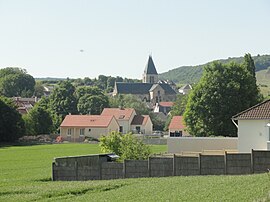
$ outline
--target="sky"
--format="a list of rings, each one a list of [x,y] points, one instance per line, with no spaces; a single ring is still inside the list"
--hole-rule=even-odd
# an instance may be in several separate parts
[[[223,1],[207,0],[94,0],[0,0],[0,68],[11,67],[18,67],[26,69],[28,73],[35,77],[80,78],[88,77],[94,78],[99,75],[114,76],[120,76],[130,78],[141,78],[149,55],[151,54],[158,72],[161,73],[185,65],[199,65],[213,60],[243,56],[246,52],[255,55],[270,54],[270,0],[229,0]]]

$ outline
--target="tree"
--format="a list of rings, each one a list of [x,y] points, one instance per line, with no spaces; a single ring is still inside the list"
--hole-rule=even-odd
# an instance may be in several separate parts
[[[42,84],[43,83],[39,81],[35,83],[34,92],[34,94],[35,96],[40,98],[41,97],[44,95],[44,88]]]
[[[104,108],[109,106],[109,102],[108,98],[102,91],[102,90],[95,86],[94,87],[86,86],[83,87],[78,87],[76,90],[76,94],[78,101],[77,108],[79,113],[84,114],[100,114]]]
[[[70,113],[73,114],[77,114],[77,100],[75,96],[75,88],[68,79],[65,81],[61,81],[58,86],[54,89],[53,93],[49,96],[48,103],[48,109],[53,119],[53,122],[55,129],[58,129],[64,117]]]
[[[86,94],[79,99],[77,107],[78,107],[78,112],[82,114],[86,114],[99,115],[105,107],[108,107],[108,100],[107,96],[103,95],[94,95]]]
[[[1,97],[0,100],[0,142],[13,142],[24,135],[25,133],[25,128],[24,123],[21,116],[17,111],[15,106],[12,102],[12,101],[6,98]]]
[[[254,78],[256,77],[256,72],[255,74],[256,69],[255,66],[254,61],[251,56],[251,54],[247,53],[249,54],[245,54],[244,58],[244,62],[243,65],[250,73]],[[256,82],[256,79],[254,79],[255,80]]]
[[[26,134],[29,135],[50,134],[48,133],[52,132],[53,126],[53,124],[52,119],[49,112],[43,108],[38,104],[36,104],[30,111],[28,114],[23,117],[25,122],[26,130]]]
[[[196,136],[236,136],[236,128],[231,121],[232,116],[252,106],[260,101],[260,97],[254,76],[243,66],[235,63],[223,64],[219,62],[214,62],[205,67],[203,76],[198,84],[189,96],[187,107],[184,116],[185,121],[188,127],[189,133]]]
[[[131,134],[127,134],[123,135],[117,132],[112,132],[110,135],[106,136],[102,136],[100,139],[100,146],[102,151],[105,152],[112,152],[120,156],[120,160],[131,159],[129,160],[135,159],[133,160],[146,159],[150,156],[150,146],[146,145],[140,140]]]
[[[143,102],[135,96],[130,94],[128,95],[121,95],[114,97],[110,99],[110,107],[115,108],[121,106],[125,108],[134,108],[137,114],[140,115],[147,115],[151,112],[150,111],[147,107],[145,102]]]
[[[13,68],[9,67],[0,70],[0,94],[1,94],[7,97],[21,96],[22,97],[30,97],[33,95],[34,91],[35,81],[33,77],[31,75],[27,74],[26,70],[25,70],[18,68]]]
[[[184,114],[186,107],[188,99],[188,95],[184,95],[180,94],[181,95],[177,95],[177,98],[170,112],[171,116],[182,116]]]

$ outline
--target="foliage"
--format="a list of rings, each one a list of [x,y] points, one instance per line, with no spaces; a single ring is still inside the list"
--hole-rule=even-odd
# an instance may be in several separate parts
[[[6,98],[0,97],[0,142],[11,142],[15,141],[19,138],[24,135],[25,131],[25,128],[24,123],[21,116],[14,105],[11,100]]]
[[[86,87],[79,87],[76,89],[76,93],[78,101],[77,108],[79,113],[84,114],[92,114],[97,115],[101,113],[104,108],[109,106],[109,101],[107,96],[103,94],[103,92],[97,87],[92,87],[88,86]]]
[[[256,80],[247,68],[246,65],[240,65],[235,63],[225,64],[219,62],[215,62],[205,67],[203,76],[198,84],[190,94],[185,114],[185,121],[188,127],[189,133],[196,136],[236,136],[236,129],[231,120],[232,116],[250,107],[259,102],[261,98],[256,84]]]
[[[153,124],[153,130],[163,131],[164,129],[164,128],[166,121],[165,121],[156,115],[155,113],[151,112],[150,111],[150,115],[149,113],[152,122]]]
[[[147,103],[143,102],[135,96],[130,94],[126,95],[121,95],[113,97],[111,97],[109,101],[110,105],[110,107],[115,108],[116,108],[120,106],[126,108],[134,108],[137,114],[140,115],[147,115],[151,112],[150,111],[146,105],[146,104]]]
[[[35,81],[33,77],[31,75],[27,74],[26,70],[25,70],[18,68],[6,67],[8,68],[0,69],[0,94],[7,97],[21,96],[22,97],[30,97],[33,95],[34,91]]]
[[[50,134],[51,131],[52,133],[53,125],[52,119],[49,112],[48,111],[38,104],[36,104],[30,111],[28,114],[23,116],[25,122],[26,130],[26,134],[29,135]]]
[[[209,63],[201,65],[195,66],[183,66],[170,70],[167,72],[160,74],[160,79],[169,80],[171,80],[177,83],[197,83],[200,79],[202,77],[203,71],[203,67],[208,65],[213,62],[209,62]],[[253,57],[256,69],[256,71],[258,71],[266,69],[270,66],[270,55],[258,55]],[[237,57],[233,58],[231,58],[220,60],[216,60],[221,63],[224,64],[232,62],[236,62],[238,64],[239,64],[243,63],[244,59],[244,57]]]
[[[149,146],[145,145],[142,141],[131,134],[125,134],[123,135],[117,132],[112,132],[110,135],[106,136],[102,136],[100,139],[100,146],[102,151],[105,152],[112,152],[116,154],[117,155],[119,155],[121,160],[130,159],[135,159],[133,160],[140,159],[147,159],[150,155],[150,150]]]
[[[53,93],[49,96],[48,103],[48,108],[50,113],[53,118],[53,122],[55,129],[57,129],[62,121],[64,117],[70,113],[73,114],[77,114],[77,100],[75,96],[75,88],[68,79],[65,81],[61,81],[58,86],[54,89]]]
[[[177,98],[170,112],[171,116],[182,116],[184,114],[186,107],[188,99],[188,95],[184,95],[180,94],[181,95],[177,95]]]
[[[262,174],[231,176],[182,176],[155,178],[121,179],[117,180],[100,180],[55,182],[51,181],[51,164],[54,157],[95,154],[100,153],[99,145],[91,144],[51,144],[49,145],[15,146],[7,145],[6,147],[0,146],[0,188],[0,201],[269,201],[269,179],[266,173]],[[154,149],[158,152],[166,151],[164,145],[151,146],[152,151]]]
[[[39,98],[43,96],[44,96],[44,88],[41,82],[39,81],[38,80],[35,84],[34,91],[34,95]]]

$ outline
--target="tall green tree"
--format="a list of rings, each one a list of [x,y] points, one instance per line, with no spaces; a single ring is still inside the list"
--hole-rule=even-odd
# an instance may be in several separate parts
[[[107,107],[109,106],[108,100],[107,96],[103,95],[94,95],[86,94],[80,98],[78,102],[77,109],[78,107],[78,112],[82,114],[88,114],[97,115],[101,114],[102,110]]]
[[[49,96],[48,102],[48,106],[50,113],[53,118],[53,122],[56,130],[60,125],[65,116],[69,114],[69,113],[73,114],[77,114],[78,113],[77,108],[77,100],[75,94],[75,88],[68,79],[67,81],[61,81],[58,86],[54,89],[53,93]]]
[[[0,142],[13,142],[25,134],[25,126],[22,118],[18,111],[17,112],[16,107],[11,100],[6,98],[0,97]]]
[[[107,96],[103,93],[101,89],[95,86],[81,86],[83,87],[78,87],[76,90],[76,94],[78,102],[77,107],[79,113],[82,114],[100,114],[104,108],[109,106],[109,101]]]
[[[38,104],[36,104],[30,111],[27,115],[24,115],[24,119],[26,128],[26,134],[29,135],[50,134],[52,132],[53,128],[53,123],[52,118],[49,112],[41,106]]]
[[[204,73],[199,83],[191,93],[189,97],[187,107],[184,116],[190,134],[197,136],[236,136],[236,128],[231,121],[232,116],[252,106],[260,101],[260,95],[257,89],[256,81],[252,74],[247,69],[244,65],[240,65],[235,63],[223,64],[219,62],[215,62],[205,66]]]
[[[18,68],[17,68],[7,67],[9,68],[0,69],[0,94],[7,97],[21,96],[22,97],[29,97],[33,96],[34,92],[35,81],[33,77],[31,75],[27,74],[26,70]]]
[[[256,72],[255,74],[256,69],[254,61],[251,55],[252,54],[247,53],[249,54],[245,54],[244,59],[243,65],[247,70],[255,79],[256,76]]]

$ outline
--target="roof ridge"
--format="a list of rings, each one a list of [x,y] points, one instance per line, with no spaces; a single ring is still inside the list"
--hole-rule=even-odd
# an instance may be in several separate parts
[[[255,105],[241,112],[240,112],[237,114],[233,116],[232,115],[232,119],[237,119],[235,118],[253,109],[258,107],[259,106],[264,104],[270,101],[270,99],[269,99],[267,100],[266,100]]]

